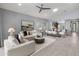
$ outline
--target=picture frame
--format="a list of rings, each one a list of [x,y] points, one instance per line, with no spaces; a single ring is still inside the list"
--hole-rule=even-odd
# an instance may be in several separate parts
[[[34,29],[34,22],[33,21],[21,20],[21,30],[24,31],[30,31]]]

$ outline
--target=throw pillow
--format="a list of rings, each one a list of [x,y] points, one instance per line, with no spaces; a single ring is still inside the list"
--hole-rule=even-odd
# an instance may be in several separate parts
[[[27,31],[23,31],[24,36],[26,36],[27,35]]]
[[[20,44],[21,42],[19,38],[19,35],[17,35],[19,34],[15,35],[15,37],[18,41]]]

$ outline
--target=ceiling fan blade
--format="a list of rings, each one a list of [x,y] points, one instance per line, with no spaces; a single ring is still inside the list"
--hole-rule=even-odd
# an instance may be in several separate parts
[[[39,12],[39,13],[43,10],[48,10],[52,8],[44,8],[42,3],[41,6],[35,6],[40,9]]]
[[[42,7],[36,6],[37,8],[41,8]]]
[[[50,8],[42,8],[45,9],[52,9]]]

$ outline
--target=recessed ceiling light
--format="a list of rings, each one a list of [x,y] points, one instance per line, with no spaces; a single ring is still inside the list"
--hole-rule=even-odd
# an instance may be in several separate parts
[[[18,3],[18,6],[22,6],[22,4],[20,3]]]
[[[58,8],[56,8],[52,10],[54,11],[52,12],[57,12],[58,10]]]

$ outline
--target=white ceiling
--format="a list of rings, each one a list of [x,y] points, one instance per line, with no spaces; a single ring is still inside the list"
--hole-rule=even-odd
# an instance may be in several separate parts
[[[17,5],[19,4],[15,3],[4,3],[6,4],[2,3],[1,5],[0,3],[0,8],[6,9],[11,11],[18,12],[23,14],[30,15],[36,17],[44,18],[47,19],[51,19],[53,17],[57,17],[57,15],[63,14],[63,13],[72,11],[78,9],[79,9],[79,4],[75,3],[77,4],[73,3],[75,4],[71,3],[72,4],[66,3],[43,3],[44,5],[44,7],[49,7],[52,9],[50,10],[45,10],[40,13],[38,11],[40,10],[36,7],[37,5],[40,6],[40,3],[23,3],[21,7]],[[54,13],[51,11],[55,8],[58,8],[60,10],[58,12]]]

